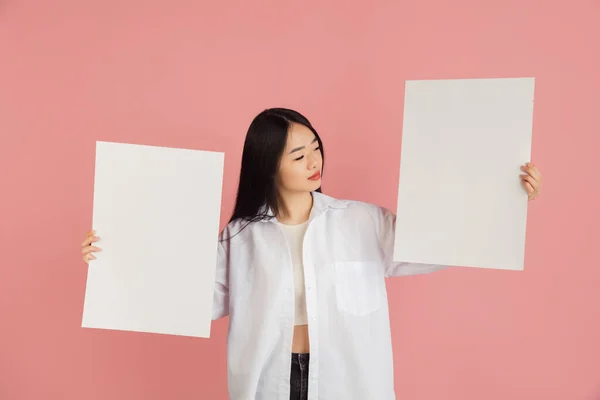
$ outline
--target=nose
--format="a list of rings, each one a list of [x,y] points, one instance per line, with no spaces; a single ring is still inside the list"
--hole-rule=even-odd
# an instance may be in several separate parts
[[[315,156],[317,155],[312,155],[309,161],[308,165],[310,170],[315,169],[318,167],[319,161],[319,157]]]

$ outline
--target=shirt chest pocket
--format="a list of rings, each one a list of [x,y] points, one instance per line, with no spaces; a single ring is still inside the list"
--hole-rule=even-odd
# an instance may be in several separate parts
[[[384,282],[380,263],[367,261],[345,261],[334,263],[336,278],[335,286],[337,307],[340,312],[358,316],[363,316],[375,311],[380,308],[383,298]]]

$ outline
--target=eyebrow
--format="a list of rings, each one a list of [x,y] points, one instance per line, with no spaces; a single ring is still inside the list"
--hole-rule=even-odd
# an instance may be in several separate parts
[[[288,153],[291,154],[295,152],[299,151],[305,148],[305,146],[303,146],[295,148]],[[312,144],[316,142],[317,142],[317,138],[315,137],[311,143]]]

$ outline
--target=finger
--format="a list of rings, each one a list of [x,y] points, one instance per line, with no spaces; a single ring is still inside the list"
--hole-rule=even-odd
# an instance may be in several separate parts
[[[89,253],[102,251],[102,249],[94,246],[87,246],[82,249],[82,254],[87,254]]]
[[[529,167],[525,165],[526,166],[521,166],[521,170],[531,176],[536,180],[541,178],[541,174],[539,174],[539,171],[534,167]]]
[[[536,191],[535,190],[531,184],[523,180],[522,182],[523,186],[527,192],[527,193],[531,195],[532,194]]]
[[[531,167],[530,165],[531,171],[531,173],[534,178],[539,181],[542,177],[541,173],[538,168],[532,165]]]
[[[541,173],[537,167],[533,164],[532,163],[528,163],[527,165],[528,169],[528,173],[532,175],[537,181],[541,180]]]
[[[521,175],[521,179],[527,182],[532,186],[534,190],[536,190],[538,186],[538,182],[532,177],[529,175]]]
[[[82,247],[89,246],[91,243],[96,242],[100,239],[99,237],[95,236],[91,236],[87,238],[86,239],[82,244]]]

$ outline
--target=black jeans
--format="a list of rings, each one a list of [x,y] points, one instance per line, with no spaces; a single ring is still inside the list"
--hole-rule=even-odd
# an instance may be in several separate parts
[[[292,353],[291,373],[290,380],[290,400],[307,400],[308,390],[309,357],[309,353]]]

